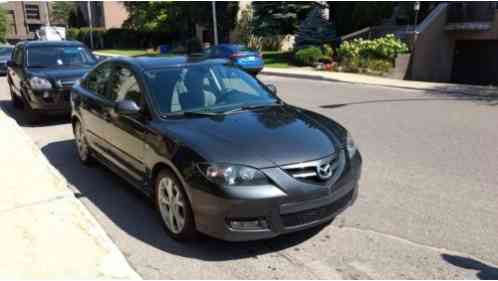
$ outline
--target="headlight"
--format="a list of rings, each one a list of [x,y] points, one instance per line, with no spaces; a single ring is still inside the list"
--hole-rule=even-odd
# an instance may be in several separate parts
[[[44,78],[38,77],[32,77],[29,81],[30,84],[32,89],[37,90],[47,90],[52,89],[52,85],[50,81]]]
[[[348,153],[350,159],[352,159],[356,153],[357,152],[357,148],[351,135],[348,132],[347,137],[346,146]]]
[[[207,179],[217,184],[224,186],[236,186],[268,184],[268,179],[264,174],[258,170],[250,167],[238,165],[222,164],[210,164],[207,163],[203,164],[199,164],[198,168]]]

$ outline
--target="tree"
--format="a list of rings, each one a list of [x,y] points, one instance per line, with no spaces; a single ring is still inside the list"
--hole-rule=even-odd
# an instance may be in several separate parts
[[[252,2],[253,14],[252,24],[255,35],[261,36],[294,34],[298,29],[299,24],[311,10],[313,6],[313,2],[297,1],[273,1],[257,2]]]
[[[71,16],[71,14],[75,11],[76,7],[75,3],[73,2],[61,1],[57,1],[52,3],[51,2],[50,11],[50,20],[52,24],[59,24],[63,25],[67,27],[69,26],[69,20]]]
[[[6,13],[4,9],[0,7],[0,42],[4,42],[6,41],[7,29],[8,24],[7,20],[7,16]]]
[[[200,2],[125,2],[125,6],[129,12],[129,17],[125,22],[126,27],[139,30],[154,31],[163,31],[176,33],[179,39],[184,42],[188,39],[194,37],[196,24],[212,29],[212,24],[211,1],[202,1]],[[232,1],[225,1],[221,2],[216,2],[216,9],[218,17],[218,29],[220,37],[220,41],[227,41],[229,36],[229,32],[235,27],[238,10],[238,2]]]
[[[323,12],[324,7],[318,6],[313,8],[306,18],[299,27],[299,30],[295,40],[296,47],[299,48],[307,46],[320,46],[324,44],[328,44],[332,43],[335,39],[336,34],[334,25],[326,17]]]

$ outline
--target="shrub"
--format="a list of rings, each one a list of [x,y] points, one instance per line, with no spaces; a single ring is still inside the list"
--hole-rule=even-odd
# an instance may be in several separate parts
[[[330,45],[326,44],[323,44],[322,47],[322,51],[324,56],[331,58],[332,58],[334,54],[334,50],[333,49]]]
[[[370,70],[379,74],[383,74],[384,73],[389,72],[392,67],[393,66],[391,62],[386,60],[380,59],[372,59],[367,61],[367,68]]]
[[[128,29],[114,28],[106,30],[98,28],[93,28],[94,49],[107,48],[147,48],[156,47],[161,44],[169,43],[171,42],[172,34],[164,32],[151,32]],[[68,39],[80,41],[84,43],[88,46],[90,46],[90,28],[72,28],[68,29],[66,34]]]
[[[320,48],[318,47],[306,47],[299,50],[295,53],[295,60],[298,65],[308,66],[312,66],[319,61],[320,58],[322,58],[323,54]]]
[[[345,59],[355,57],[360,57],[366,59],[382,59],[394,61],[397,55],[408,51],[407,45],[393,35],[391,34],[373,40],[355,39],[352,41],[345,42],[341,44],[337,51],[341,59]]]

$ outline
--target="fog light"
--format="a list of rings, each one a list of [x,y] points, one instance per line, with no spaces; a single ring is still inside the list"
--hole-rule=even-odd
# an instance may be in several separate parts
[[[268,225],[266,220],[262,218],[256,219],[258,218],[253,218],[255,219],[233,220],[229,220],[229,225],[232,229],[239,230],[257,230],[268,229]]]
[[[44,91],[42,97],[46,99],[50,97],[50,93],[48,91]]]

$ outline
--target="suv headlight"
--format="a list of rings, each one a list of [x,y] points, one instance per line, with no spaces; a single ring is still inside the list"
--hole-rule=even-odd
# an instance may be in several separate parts
[[[268,180],[266,176],[260,171],[254,168],[249,167],[240,165],[222,164],[203,163],[198,165],[198,167],[202,174],[210,181],[222,186],[237,186],[258,185],[267,184]]]
[[[52,89],[52,85],[50,81],[44,78],[38,77],[34,76],[36,77],[32,77],[29,81],[30,84],[32,89],[37,90],[47,90]]]
[[[357,151],[357,148],[352,137],[350,133],[348,131],[346,143],[346,147],[348,152],[349,158],[352,159],[355,155]]]

